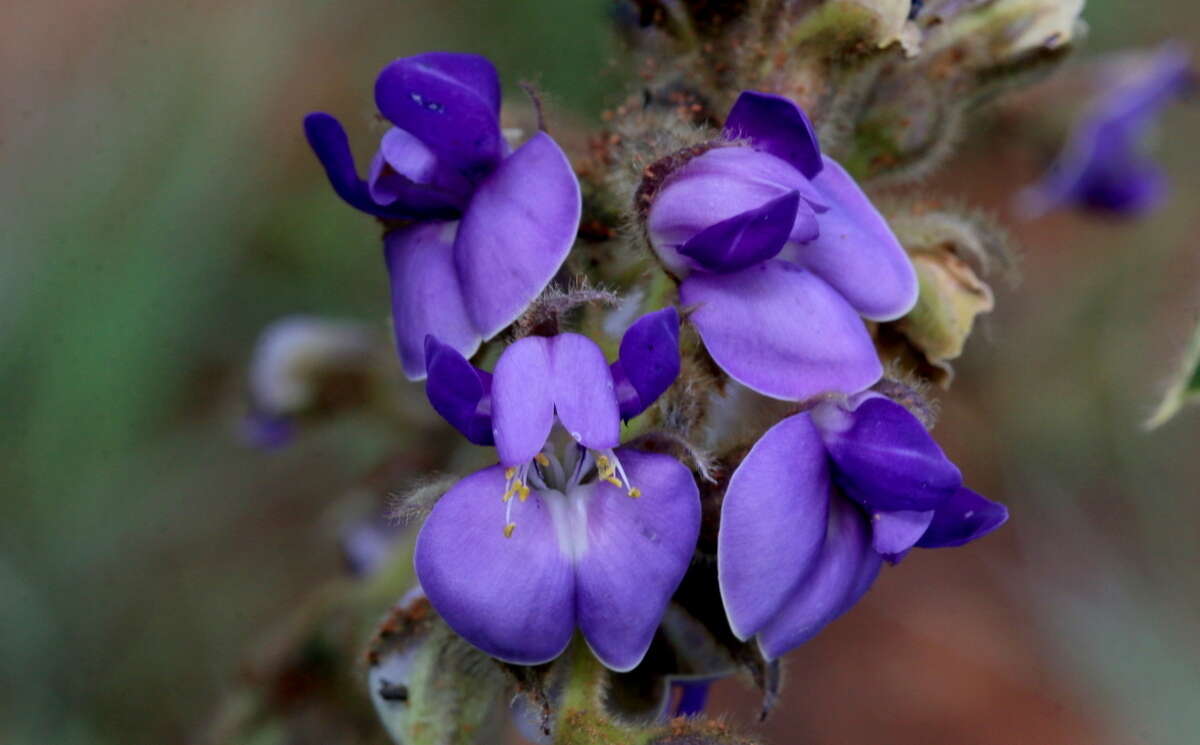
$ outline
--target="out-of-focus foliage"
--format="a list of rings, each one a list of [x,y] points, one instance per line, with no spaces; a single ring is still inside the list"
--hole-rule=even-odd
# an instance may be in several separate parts
[[[374,226],[335,200],[301,139],[300,117],[312,108],[327,108],[364,133],[371,125],[370,86],[378,67],[391,58],[439,47],[491,55],[510,86],[525,75],[539,81],[557,118],[593,116],[624,78],[609,60],[606,0],[335,2],[312,0],[178,4],[127,0],[51,3],[17,0],[0,7],[0,201],[4,216],[0,276],[3,519],[0,527],[0,742],[151,743],[188,740],[201,729],[252,643],[339,569],[335,537],[342,524],[379,507],[378,492],[403,489],[439,441],[412,443],[410,464],[397,464],[383,489],[345,490],[382,456],[385,424],[362,417],[337,423],[271,455],[243,450],[236,437],[243,366],[260,327],[286,312],[316,312],[384,323],[388,297]],[[990,495],[1013,506],[1012,537],[974,550],[971,560],[991,569],[988,587],[950,606],[935,579],[971,590],[967,578],[916,560],[896,570],[895,592],[910,592],[899,615],[884,611],[895,598],[869,598],[843,628],[803,649],[791,666],[792,692],[769,726],[816,741],[963,742],[972,731],[987,742],[1194,743],[1199,651],[1187,633],[1200,621],[1195,450],[1200,424],[1190,411],[1152,436],[1137,428],[1185,343],[1200,294],[1200,257],[1194,243],[1200,167],[1195,110],[1170,112],[1159,146],[1177,194],[1152,221],[1123,227],[1062,214],[1021,229],[1025,283],[1019,296],[997,285],[997,308],[955,364],[958,381],[940,426],[950,452]],[[1182,0],[1157,5],[1155,14],[1112,0],[1092,0],[1084,55],[1173,37],[1200,39],[1200,12]],[[938,192],[965,191],[976,204],[1002,210],[1013,190],[1045,166],[1026,149],[996,153],[1000,133],[966,138],[962,165],[938,178]],[[912,698],[914,682],[891,669],[918,654],[931,688]],[[956,726],[1002,709],[1006,720],[988,735]],[[888,655],[866,656],[879,624],[889,625]],[[987,599],[1002,591],[1017,615],[1000,615]],[[949,676],[964,666],[970,676],[958,686]],[[853,684],[857,697],[825,694]]]

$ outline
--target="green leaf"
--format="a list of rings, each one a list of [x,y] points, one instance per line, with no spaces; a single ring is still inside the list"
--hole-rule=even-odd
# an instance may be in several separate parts
[[[1145,424],[1147,429],[1157,428],[1175,416],[1184,405],[1200,401],[1200,326],[1198,326],[1192,338],[1181,366],[1158,407]]]

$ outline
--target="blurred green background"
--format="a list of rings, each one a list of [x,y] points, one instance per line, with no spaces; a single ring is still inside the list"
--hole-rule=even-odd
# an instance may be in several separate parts
[[[321,0],[9,2],[0,9],[1,390],[0,465],[0,743],[149,743],[186,741],[206,719],[255,636],[297,604],[307,589],[339,571],[333,497],[383,454],[389,435],[377,422],[338,422],[275,454],[247,451],[236,438],[243,370],[258,329],[276,316],[299,311],[383,321],[387,292],[375,225],[336,200],[301,137],[300,118],[317,107],[341,115],[365,158],[374,74],[393,57],[434,49],[477,51],[493,57],[509,87],[524,77],[540,81],[558,115],[586,121],[622,94],[621,60],[607,30],[607,0],[336,2]],[[1199,112],[1179,106],[1168,113],[1155,143],[1176,190],[1169,204],[1144,222],[1119,222],[1062,214],[1015,228],[1024,247],[1020,288],[998,287],[998,309],[971,340],[938,434],[978,490],[1009,504],[1014,518],[997,536],[951,555],[927,551],[891,571],[856,611],[794,655],[786,703],[767,729],[778,743],[1200,743],[1200,464],[1200,410],[1150,434],[1140,431],[1200,311]],[[1141,4],[1093,0],[1085,14],[1093,30],[1079,58],[1174,37],[1200,40],[1200,10],[1186,0]],[[984,134],[971,138],[955,165],[924,187],[1006,213],[1010,195],[1043,165],[1028,148],[1002,160]],[[727,682],[717,704],[739,722],[751,722],[750,695]]]

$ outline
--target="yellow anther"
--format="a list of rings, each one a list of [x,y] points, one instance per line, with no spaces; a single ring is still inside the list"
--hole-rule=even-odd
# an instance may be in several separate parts
[[[642,496],[642,491],[635,487],[630,488],[628,493],[631,498],[638,498]]]
[[[597,455],[596,460],[597,464],[600,469],[604,469],[608,467],[610,462],[606,455]]]
[[[521,502],[525,502],[528,498],[531,492],[530,488],[525,485],[521,485],[518,492],[519,498]]]
[[[511,538],[516,527],[515,523],[508,523],[504,528],[504,534],[506,538]]]
[[[548,457],[543,453],[540,452],[534,456],[535,461],[542,466],[548,466],[550,462]]]
[[[505,469],[504,474],[506,480],[511,480],[515,476],[517,468],[509,466]]]
[[[604,480],[608,481],[607,482],[619,488],[623,487],[622,482],[618,479],[612,476],[610,476]]]

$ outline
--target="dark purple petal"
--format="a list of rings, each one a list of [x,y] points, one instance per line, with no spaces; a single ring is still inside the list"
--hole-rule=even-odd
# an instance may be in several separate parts
[[[587,448],[601,450],[615,447],[620,441],[620,417],[613,378],[601,349],[589,338],[573,333],[564,333],[547,340],[552,372],[551,380],[553,401],[558,419],[573,439]]]
[[[824,447],[807,414],[798,414],[775,425],[759,439],[731,477],[722,505],[718,546],[718,572],[721,595],[731,629],[740,639],[748,639],[764,627],[799,589],[801,580],[811,571],[823,544],[831,492],[830,476]]]
[[[334,117],[321,111],[308,114],[304,121],[305,133],[311,147],[324,168],[331,184],[337,194],[350,205],[369,214],[383,217],[392,216],[402,217],[408,215],[402,206],[389,207],[378,204],[371,196],[366,183],[359,177],[344,129]]]
[[[289,443],[295,434],[295,422],[291,416],[283,415],[271,415],[257,411],[252,411],[243,419],[240,431],[243,441],[252,447],[264,450],[273,450],[281,447]]]
[[[937,508],[962,485],[961,472],[945,455],[921,422],[901,405],[876,394],[864,397],[852,411],[833,403],[825,403],[813,410],[812,415],[834,465],[833,480],[847,496],[873,510],[910,510],[923,511]]]
[[[582,204],[578,183],[565,154],[549,136],[540,132],[509,157],[477,189],[460,225],[454,251],[471,319],[486,339],[493,336],[514,321],[549,283],[569,253],[577,232]]]
[[[427,369],[426,394],[433,408],[472,443],[485,446],[493,445],[490,390],[492,377],[489,373],[474,367],[467,359],[451,347],[442,343],[432,335],[425,338],[425,358]]]
[[[780,96],[752,91],[743,91],[726,118],[724,135],[730,139],[749,139],[759,148],[789,163],[808,178],[814,178],[822,169],[823,165],[818,140],[811,122],[802,110],[791,100]]]
[[[554,424],[554,378],[546,339],[542,337],[527,337],[517,341],[504,350],[495,368],[492,383],[493,434],[501,465],[512,466],[527,463],[542,449]]]
[[[541,664],[557,657],[569,643],[575,624],[575,581],[570,560],[560,552],[551,512],[541,494],[535,491],[526,502],[512,501],[512,520],[516,526],[510,537],[505,537],[507,505],[500,500],[506,486],[503,466],[493,466],[464,478],[437,502],[417,537],[413,561],[420,584],[435,609],[457,633],[487,654],[521,665]]]
[[[670,269],[681,276],[695,266],[692,260],[678,253],[678,249],[698,233],[717,223],[758,208],[793,191],[798,191],[803,201],[790,232],[789,241],[797,244],[813,240],[818,234],[818,218],[814,210],[822,198],[816,187],[795,168],[775,157],[748,147],[718,147],[692,160],[673,174],[656,195],[647,218],[647,226],[653,246]]]
[[[494,67],[485,58],[475,55],[448,53],[428,53],[396,60],[385,67],[376,81],[375,94],[378,108],[393,124],[415,136],[431,149],[441,162],[467,175],[480,175],[491,170],[501,160],[504,145],[499,126],[499,83]]]
[[[674,381],[680,372],[679,331],[679,314],[673,306],[643,316],[627,329],[621,340],[618,360],[611,365],[611,372],[617,387],[621,418],[627,420],[635,417],[651,405]]]
[[[879,563],[879,557],[870,545],[870,534],[865,516],[858,507],[843,499],[832,499],[830,506],[825,542],[809,574],[803,578],[780,612],[759,633],[759,645],[767,659],[775,659],[804,643],[857,601],[856,592],[865,591],[864,578],[873,578]]]
[[[702,715],[706,706],[712,682],[708,680],[701,681],[683,680],[672,681],[672,686],[680,691],[679,699],[674,710],[674,717],[688,717]]]
[[[916,273],[907,254],[885,220],[848,173],[832,159],[825,157],[825,168],[813,182],[829,206],[829,210],[819,216],[820,235],[812,242],[787,253],[784,257],[815,273],[833,287],[863,316],[876,321],[892,320],[906,314],[916,302],[918,291]]]
[[[691,562],[700,527],[700,507],[698,491],[690,471],[670,456],[617,449],[616,453],[633,485],[642,491],[640,498],[629,497],[624,490],[602,481],[579,488],[590,490],[587,500],[586,547],[582,547],[577,561],[576,604],[579,626],[592,651],[608,668],[622,672],[634,668],[645,655],[670,599]]]
[[[482,339],[469,319],[452,252],[456,223],[427,222],[396,229],[387,234],[384,241],[385,256],[390,278],[395,338],[405,375],[411,380],[422,380],[427,372],[424,355],[426,335],[434,335],[443,343],[468,356],[474,353]]]
[[[718,222],[699,232],[678,248],[679,253],[692,259],[699,267],[712,272],[727,273],[741,270],[772,258],[780,252],[787,241],[801,204],[799,193],[792,191],[755,208]]]
[[[1003,505],[989,500],[963,486],[948,500],[938,508],[928,529],[916,545],[922,548],[931,548],[960,546],[983,536],[1004,524],[1008,518],[1007,508]]]
[[[680,294],[683,304],[697,306],[691,318],[713,360],[736,381],[766,396],[787,400],[802,400],[825,392],[855,393],[871,385],[882,376],[882,368],[866,328],[856,312],[818,276],[782,261],[772,260],[733,274],[722,275],[695,273],[681,283]]]
[[[902,554],[912,548],[926,531],[934,517],[934,510],[926,511],[875,511],[870,514],[873,547],[880,555],[893,556]]]

